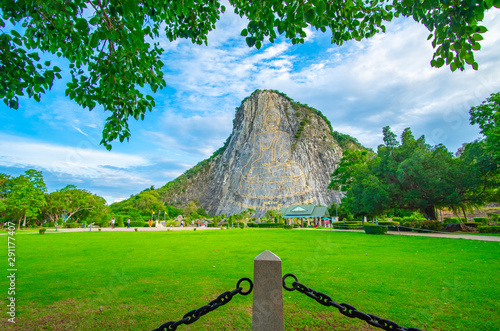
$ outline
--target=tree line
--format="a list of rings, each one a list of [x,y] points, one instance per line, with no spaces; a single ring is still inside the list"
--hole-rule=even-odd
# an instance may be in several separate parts
[[[72,185],[68,185],[62,189],[49,193],[44,182],[42,172],[33,169],[29,169],[19,176],[15,177],[6,174],[0,173],[0,217],[2,221],[10,220],[16,222],[19,228],[23,225],[41,225],[48,221],[57,222],[60,224],[63,222],[77,222],[84,219],[99,218],[106,213],[108,207],[104,198]]]
[[[342,212],[355,217],[374,217],[383,215],[390,211],[396,210],[421,212],[427,219],[437,220],[436,209],[445,207],[465,215],[468,210],[482,206],[487,202],[500,202],[500,92],[492,95],[480,105],[470,109],[471,124],[478,124],[484,138],[463,145],[455,155],[440,144],[433,146],[425,142],[425,137],[415,138],[410,128],[406,128],[401,135],[399,141],[388,125],[383,128],[383,143],[378,148],[376,153],[364,150],[346,150],[339,165],[334,171],[329,188],[342,191],[345,195],[342,201]]]

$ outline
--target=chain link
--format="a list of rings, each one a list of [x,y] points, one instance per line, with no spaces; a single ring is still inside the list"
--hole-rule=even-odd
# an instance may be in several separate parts
[[[345,303],[336,303],[327,295],[309,288],[303,284],[299,283],[297,277],[290,273],[283,276],[283,286],[286,290],[291,291],[297,290],[298,292],[302,293],[315,300],[319,303],[325,306],[332,306],[336,308],[344,315],[351,318],[357,318],[362,320],[375,327],[390,331],[424,331],[417,328],[405,328],[389,320],[384,319],[372,314],[367,314],[357,310],[355,307]],[[286,286],[285,279],[291,276],[294,280],[291,287]]]
[[[172,331],[177,329],[177,327],[183,324],[190,324],[196,322],[200,318],[206,314],[228,303],[236,294],[247,295],[251,293],[253,288],[253,282],[248,278],[242,278],[237,282],[236,289],[231,291],[227,291],[221,294],[215,299],[211,301],[206,305],[194,310],[190,311],[184,315],[182,319],[178,321],[170,321],[163,324],[159,327],[152,331],[162,331],[167,330]],[[247,281],[250,286],[249,290],[243,292],[243,288],[240,286],[243,281]]]

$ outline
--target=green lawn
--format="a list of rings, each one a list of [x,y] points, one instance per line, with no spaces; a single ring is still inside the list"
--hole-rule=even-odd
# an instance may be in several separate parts
[[[270,250],[282,258],[284,273],[292,272],[307,286],[330,295],[334,301],[351,304],[361,311],[389,319],[403,326],[432,330],[496,330],[500,319],[500,289],[497,282],[500,271],[500,243],[465,240],[401,236],[378,236],[361,233],[272,229],[147,232],[108,232],[50,233],[43,235],[16,235],[17,282],[16,286],[17,318],[15,327],[6,321],[7,288],[6,276],[1,278],[2,299],[0,329],[26,330],[31,329],[54,330],[150,330],[169,320],[180,320],[183,314],[207,303],[224,291],[234,289],[238,278],[253,277],[253,259],[264,250]],[[364,322],[343,317],[336,309],[321,306],[301,293],[285,291],[285,327],[289,330],[373,330]],[[188,326],[181,326],[178,330],[251,330],[252,295],[238,296],[229,303]],[[7,269],[7,235],[0,238],[3,271]]]

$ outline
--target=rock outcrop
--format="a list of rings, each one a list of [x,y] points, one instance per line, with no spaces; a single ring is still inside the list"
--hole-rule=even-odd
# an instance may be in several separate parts
[[[202,162],[177,179],[165,185],[161,190],[167,203],[179,206],[185,205],[190,201],[195,201],[211,214],[234,214],[248,208],[254,209],[257,216],[263,215],[268,209],[276,209],[294,204],[304,204],[311,203],[328,206],[341,196],[338,192],[327,190],[331,175],[342,156],[342,151],[327,119],[318,111],[311,108],[294,102],[284,95],[274,91],[263,91],[257,90],[241,104],[236,113],[232,133],[224,146],[209,159]],[[351,148],[362,148],[354,139],[350,139]]]

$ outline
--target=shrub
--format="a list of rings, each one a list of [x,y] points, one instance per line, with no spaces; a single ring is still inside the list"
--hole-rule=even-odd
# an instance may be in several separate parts
[[[65,226],[65,228],[77,228],[81,226],[81,224],[72,222],[73,223],[69,223],[67,222]]]
[[[399,225],[402,219],[401,217],[393,217],[392,220],[394,222],[398,222]]]
[[[47,222],[43,224],[43,227],[54,227],[55,225],[54,221],[49,221],[51,222]]]
[[[351,221],[345,221],[345,225],[362,225],[362,222],[360,221],[355,221],[349,220]],[[336,222],[339,223],[344,224],[344,222],[342,221],[340,222]]]
[[[334,223],[332,227],[336,229],[343,229],[345,230],[350,229],[354,229],[358,230],[361,229],[362,225],[361,224],[357,225],[344,225],[344,224],[340,222],[336,222],[339,224]]]
[[[98,231],[101,231],[101,228],[99,228]]]
[[[387,231],[387,227],[374,225],[364,225],[363,227],[365,231],[366,234],[385,234]]]
[[[107,220],[101,220],[100,225],[101,228],[106,228],[110,226],[109,221]]]
[[[482,223],[484,225],[488,225],[489,220],[488,217],[474,217],[473,219],[475,223]],[[467,222],[466,224],[468,224]]]
[[[144,226],[144,222],[142,221],[131,221],[130,224],[131,227],[142,227]]]
[[[485,225],[487,225],[487,222],[486,224],[479,222],[466,222],[468,223],[463,223],[467,226],[474,227],[474,228],[478,228],[478,226]],[[476,219],[475,217],[474,219]]]
[[[237,225],[240,229],[243,229],[245,226],[246,225],[242,222],[238,222]]]
[[[440,221],[436,220],[429,220],[423,219],[425,220],[420,221],[418,225],[417,224],[417,228],[428,230],[437,231],[441,231],[442,229],[442,224]]]
[[[284,223],[256,223],[259,228],[282,228],[284,227]]]
[[[115,224],[117,228],[118,227],[124,227],[124,224],[123,217],[118,217]]]
[[[46,229],[44,228],[40,229],[39,230],[39,234],[43,235],[44,233],[45,235]]]
[[[379,221],[378,224],[381,225],[398,225],[401,223],[397,221],[392,220],[394,221]]]
[[[495,222],[496,222],[500,221],[500,214],[494,213],[487,213],[488,217],[490,217],[491,220]]]
[[[483,233],[500,233],[500,226],[478,226],[478,232]]]
[[[136,231],[134,232],[138,232],[138,228],[133,229]]]
[[[284,229],[293,229],[294,226],[292,225],[286,225],[285,224]]]

